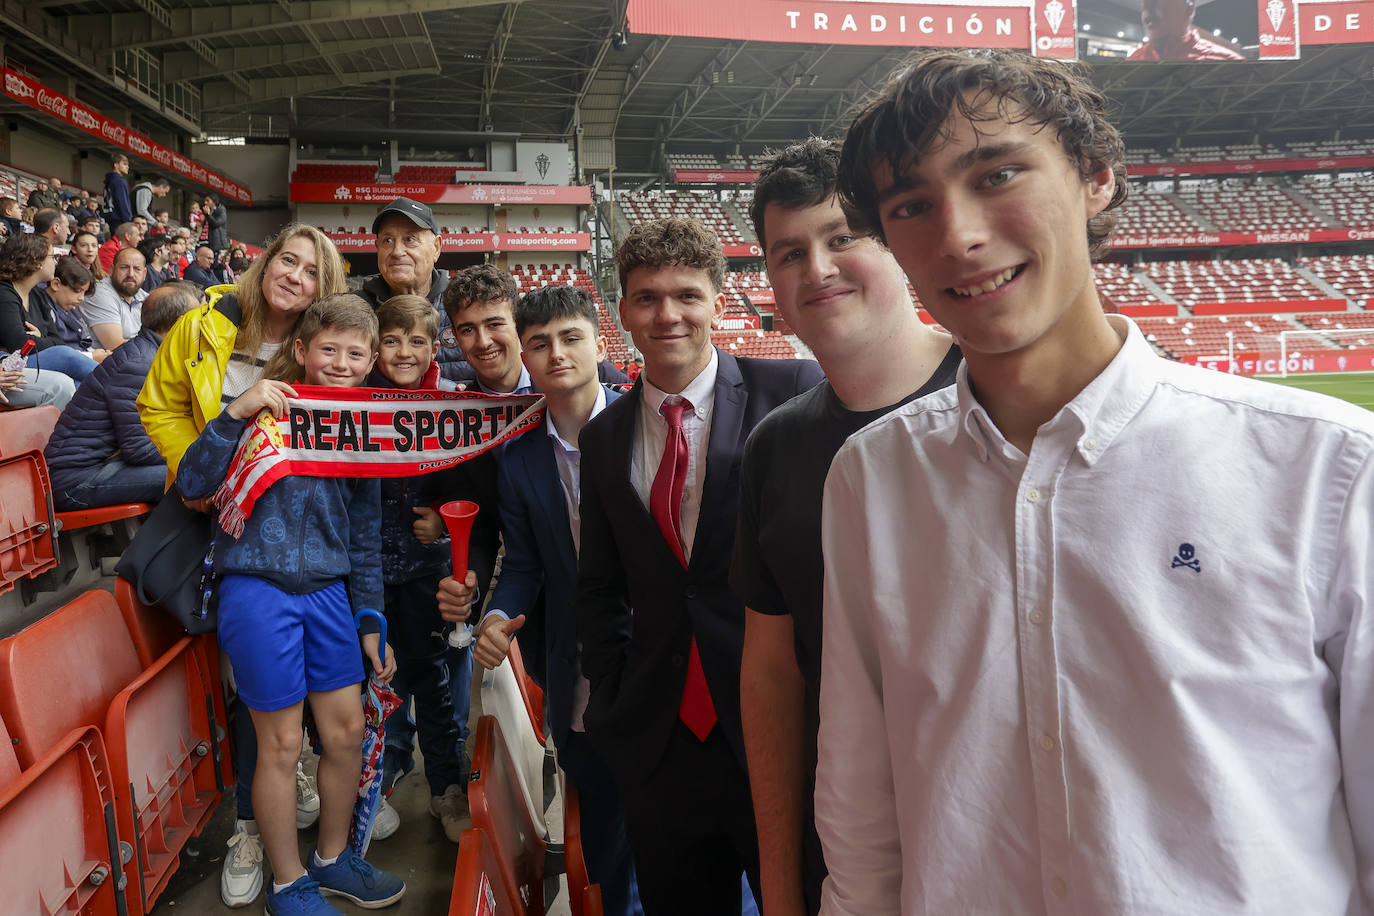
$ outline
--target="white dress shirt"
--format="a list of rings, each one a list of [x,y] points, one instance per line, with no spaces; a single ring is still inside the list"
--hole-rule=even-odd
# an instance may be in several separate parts
[[[569,443],[557,432],[551,413],[546,412],[545,423],[546,433],[551,443],[569,523],[575,558],[580,552],[580,450],[576,442]],[[583,717],[589,697],[589,681],[583,675],[579,674],[575,685],[572,707],[571,728],[575,731],[584,732]],[[598,395],[588,420],[597,416],[607,405],[606,389],[598,384]],[[497,608],[490,608],[486,616],[494,615],[504,619],[510,619],[509,613]]]
[[[902,407],[853,436],[832,464],[824,499],[825,609],[816,812],[830,874],[822,896],[826,914],[994,914],[1344,916],[1374,913],[1374,549],[1374,415],[1334,399],[1169,362],[1154,355],[1133,323],[1111,315],[1126,344],[1099,377],[1038,431],[1028,457],[1007,442],[972,395],[964,366],[955,386]]]
[[[719,353],[712,347],[709,364],[677,395],[669,395],[657,388],[644,375],[637,437],[632,452],[631,482],[646,509],[650,506],[651,489],[662,459],[668,430],[667,423],[660,410],[665,400],[672,404],[685,398],[692,406],[692,410],[683,412],[682,420],[689,451],[689,464],[683,492],[680,518],[685,556],[690,560],[701,504],[701,491],[704,483]]]

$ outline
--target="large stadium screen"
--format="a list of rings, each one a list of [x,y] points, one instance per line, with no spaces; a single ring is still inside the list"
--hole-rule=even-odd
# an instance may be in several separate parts
[[[1374,41],[1374,0],[932,0],[922,3],[886,0],[696,0],[628,0],[629,30],[641,34],[753,41],[905,47],[992,47],[1025,49],[1042,57],[1075,58],[1082,56],[1161,61],[1198,60],[1296,59],[1302,46]]]

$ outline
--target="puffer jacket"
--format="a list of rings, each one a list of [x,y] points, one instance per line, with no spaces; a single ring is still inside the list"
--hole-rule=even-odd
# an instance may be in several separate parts
[[[45,449],[45,455],[54,488],[60,491],[72,488],[83,482],[89,469],[100,465],[117,453],[125,464],[143,466],[164,464],[163,459],[143,428],[135,402],[161,341],[161,337],[145,327],[134,337],[113,351],[82,383],[61,415]]]
[[[248,575],[264,580],[293,595],[314,592],[341,580],[346,581],[353,610],[383,609],[379,480],[358,478],[289,476],[270,486],[258,499],[240,537],[218,539],[216,566],[221,573]],[[212,496],[221,485],[248,422],[222,412],[185,451],[175,480],[180,492],[188,500]]]
[[[168,465],[168,486],[172,483],[184,453],[220,411],[223,380],[235,344],[242,313],[232,289],[215,301],[183,315],[171,329],[159,349],[136,402],[146,432]]]
[[[466,361],[458,347],[441,347],[436,360],[439,365],[443,378],[456,383],[476,381],[476,373]],[[450,322],[442,303],[442,297],[449,281],[448,272],[434,268],[432,272],[428,298],[439,314],[440,332],[450,327]],[[359,293],[376,309],[395,294],[380,273],[365,278]]]

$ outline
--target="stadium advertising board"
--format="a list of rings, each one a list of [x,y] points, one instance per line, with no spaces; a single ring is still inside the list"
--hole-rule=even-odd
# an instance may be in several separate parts
[[[591,249],[591,234],[549,232],[527,233],[441,233],[442,247],[446,251],[516,252],[521,251],[586,251]],[[376,237],[369,233],[350,233],[326,232],[327,236],[333,240],[341,252],[370,252],[376,251]]]
[[[111,144],[238,202],[251,205],[251,192],[216,172],[155,142],[126,126],[111,120],[85,105],[52,90],[28,76],[6,67],[4,73],[4,91],[5,95]]]
[[[1342,372],[1374,371],[1374,349],[1348,349],[1333,351],[1309,352],[1287,356],[1286,362],[1278,355],[1237,356],[1233,361],[1228,353],[1183,357],[1180,361],[1209,369],[1243,375],[1289,375]]]
[[[291,182],[289,194],[292,202],[367,203],[385,203],[403,196],[429,204],[484,204],[496,206],[528,204],[539,205],[592,205],[592,192],[589,186],[397,184],[366,184]]]
[[[726,258],[759,258],[763,257],[762,247],[755,241],[754,243],[724,243],[722,247]]]
[[[1076,59],[1081,38],[1090,56],[1145,61],[1288,59],[1299,58],[1302,42],[1317,45],[1374,41],[1374,0],[1082,0],[1005,0],[937,0],[921,3],[896,0],[708,0],[629,0],[627,18],[633,33],[728,40],[891,47],[973,47],[1022,49],[1043,57]]]
[[[1117,249],[1234,246],[1327,242],[1374,241],[1374,227],[1318,230],[1284,230],[1268,232],[1222,233],[1199,232],[1186,234],[1132,235],[1124,233],[1114,234],[1107,243],[1108,247]]]

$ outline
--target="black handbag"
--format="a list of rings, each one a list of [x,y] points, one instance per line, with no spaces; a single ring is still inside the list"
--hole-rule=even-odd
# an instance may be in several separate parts
[[[174,486],[151,512],[123,553],[116,567],[116,573],[130,582],[139,600],[147,605],[159,607],[176,618],[190,635],[215,631],[217,622],[214,604],[214,541],[217,528],[215,516],[186,507]]]

